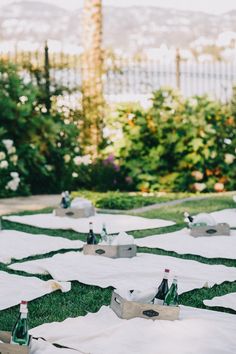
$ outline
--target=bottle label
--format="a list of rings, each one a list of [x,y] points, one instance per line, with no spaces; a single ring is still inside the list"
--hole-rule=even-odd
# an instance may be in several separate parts
[[[159,299],[155,298],[154,300],[154,304],[161,305],[165,304],[164,303],[164,300]]]

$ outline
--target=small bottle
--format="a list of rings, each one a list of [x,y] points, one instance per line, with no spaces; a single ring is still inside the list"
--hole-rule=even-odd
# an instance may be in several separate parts
[[[87,244],[97,244],[98,242],[95,235],[93,231],[93,223],[91,222],[89,222],[89,232],[87,238]]]
[[[20,313],[15,325],[12,331],[11,340],[11,344],[26,346],[29,344],[29,340],[28,325],[28,321],[27,316],[28,312],[27,305],[27,301],[21,301],[20,309]]]
[[[164,305],[171,306],[178,306],[178,294],[177,287],[178,289],[177,282],[177,277],[175,276],[173,280],[172,284],[168,292],[165,297],[164,304]]]
[[[66,208],[69,208],[71,204],[71,199],[70,195],[68,191],[65,191],[65,196]]]
[[[65,194],[65,192],[62,192],[61,197],[62,197],[61,200],[60,204],[61,208],[62,208],[66,209],[67,207],[66,199]]]
[[[162,282],[161,283],[158,288],[157,294],[155,296],[152,302],[155,304],[163,305],[165,297],[169,289],[168,285],[168,281],[169,269],[165,269],[165,270]]]
[[[108,236],[107,238],[108,234],[107,232],[105,223],[103,223],[102,227],[102,231],[100,235],[102,243],[103,242],[107,242],[108,238]]]

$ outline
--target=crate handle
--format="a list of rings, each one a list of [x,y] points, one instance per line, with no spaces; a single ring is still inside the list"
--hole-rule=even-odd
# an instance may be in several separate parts
[[[72,211],[64,213],[68,216],[70,216],[74,215],[74,212],[70,212]]]
[[[105,251],[101,249],[98,249],[94,252],[96,253],[100,255],[101,255],[105,253]]]
[[[143,315],[144,315],[150,318],[153,317],[159,316],[159,312],[155,311],[151,309],[149,310],[147,310],[143,311]]]
[[[116,296],[114,299],[114,301],[120,305],[121,305],[121,303],[119,299],[118,300]]]
[[[217,232],[217,230],[213,229],[210,229],[206,230],[206,233],[211,234],[213,234]]]

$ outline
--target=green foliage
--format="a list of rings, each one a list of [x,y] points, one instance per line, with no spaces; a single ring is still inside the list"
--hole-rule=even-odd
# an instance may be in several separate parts
[[[212,100],[205,96],[185,99],[177,92],[171,89],[162,89],[155,92],[152,99],[152,107],[145,111],[139,107],[124,107],[120,109],[118,118],[119,124],[119,129],[122,129],[122,139],[112,143],[117,158],[119,158],[121,169],[125,171],[134,188],[144,191],[156,190],[177,191],[216,191],[231,190],[235,188],[235,136],[236,120],[228,106]]]
[[[42,73],[37,72],[37,80],[29,83],[22,78],[19,69],[13,65],[2,61],[0,64],[0,108],[1,138],[13,140],[17,151],[19,163],[17,165],[25,182],[24,191],[30,186],[30,192],[35,193],[49,193],[58,192],[69,185],[73,179],[72,174],[74,166],[73,159],[77,154],[78,136],[78,125],[76,120],[78,112],[74,112],[63,105],[59,106],[54,92],[52,92],[51,103],[52,108],[50,112],[47,111],[43,98],[44,78]],[[65,162],[65,154],[69,154],[70,161]],[[4,196],[6,192],[1,189],[0,195]],[[19,189],[16,193],[20,194],[23,192]],[[59,94],[58,88],[55,88],[57,94]],[[1,168],[1,178],[3,171]]]

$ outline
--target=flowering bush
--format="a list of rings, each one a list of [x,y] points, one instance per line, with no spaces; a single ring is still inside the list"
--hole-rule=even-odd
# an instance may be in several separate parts
[[[196,97],[185,99],[177,92],[171,89],[163,89],[155,92],[152,99],[152,107],[146,111],[137,106],[130,106],[122,107],[112,126],[111,131],[116,127],[117,131],[121,132],[122,139],[112,141],[108,149],[114,149],[116,157],[119,161],[120,167],[132,184],[133,188],[143,191],[159,190],[174,191],[194,191],[198,192],[231,190],[236,188],[235,143],[236,117],[228,105],[223,105],[219,102],[214,101],[207,97]]]
[[[11,196],[19,194],[28,194],[29,190],[27,186],[24,182],[24,178],[21,179],[21,173],[18,162],[18,156],[13,141],[9,139],[0,140],[0,191],[1,191],[0,195],[3,197]]]

